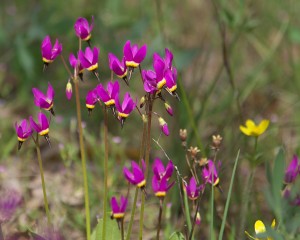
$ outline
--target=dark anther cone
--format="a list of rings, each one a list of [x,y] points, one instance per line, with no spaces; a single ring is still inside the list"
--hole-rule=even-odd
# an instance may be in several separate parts
[[[44,62],[43,68],[43,72],[45,72],[48,67],[49,63]]]
[[[83,73],[79,73],[78,75],[81,81],[83,82]]]
[[[132,67],[128,67],[128,73],[129,71],[128,78],[128,83],[130,81],[132,74],[134,70],[134,68]]]
[[[88,40],[87,41],[87,42],[90,48],[92,48],[90,39]]]
[[[121,127],[123,128],[126,118],[124,118],[122,117],[120,121],[121,121]]]
[[[111,109],[114,117],[117,117],[116,107],[114,106],[112,106]]]
[[[22,146],[23,142],[21,141],[19,141],[18,144],[18,150],[20,150]]]
[[[173,97],[174,95],[179,102],[180,100],[180,99],[176,91],[175,91],[171,94],[173,94]]]
[[[55,116],[55,113],[53,107],[49,110],[52,115]]]
[[[93,109],[89,108],[88,108],[88,114],[90,117]]]
[[[44,136],[44,137],[48,144],[51,149],[51,144],[49,135],[47,134],[45,135]]]
[[[127,76],[124,76],[122,79],[124,80],[127,86],[129,86],[129,82],[127,78]]]

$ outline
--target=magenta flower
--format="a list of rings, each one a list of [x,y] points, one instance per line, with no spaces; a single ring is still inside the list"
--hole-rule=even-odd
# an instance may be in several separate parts
[[[152,179],[152,188],[156,196],[160,198],[164,198],[165,197],[168,190],[173,186],[175,182],[174,181],[170,184],[168,184],[168,179],[166,175],[161,178],[162,179],[156,179],[158,178],[154,175]]]
[[[126,197],[123,197],[121,194],[120,201],[120,206],[118,203],[116,198],[114,197],[111,198],[111,205],[112,211],[111,218],[119,220],[124,218],[125,213],[128,201]]]
[[[155,158],[152,168],[154,175],[158,180],[160,180],[164,177],[166,177],[167,180],[171,177],[174,169],[174,165],[171,160],[170,160],[165,168],[160,158]]]
[[[144,90],[149,93],[154,94],[159,91],[157,87],[156,80],[156,73],[152,70],[142,70],[142,77],[144,85]]]
[[[208,162],[206,166],[202,169],[202,178],[206,185],[206,183],[208,183],[214,185],[212,186],[217,186],[219,183],[220,179],[219,179],[217,170],[215,165],[213,161],[212,160],[208,160]]]
[[[0,198],[0,224],[2,224],[4,222],[9,220],[13,215],[18,207],[21,205],[22,201],[22,197],[21,197],[20,193],[17,192],[13,190],[11,191],[3,191],[0,193],[1,197]]]
[[[32,88],[32,92],[34,96],[34,102],[36,106],[46,110],[50,111],[52,115],[55,115],[53,108],[53,101],[55,93],[53,88],[51,84],[49,82],[48,85],[47,93],[45,96],[40,90],[36,88]]]
[[[18,145],[18,149],[19,151],[21,147],[24,141],[25,141],[32,135],[33,131],[31,127],[28,123],[26,119],[23,119],[20,124],[19,126],[17,122],[15,124],[15,128],[17,135],[19,143]]]
[[[167,136],[169,136],[169,131],[168,126],[164,119],[161,117],[158,118],[160,127],[162,132]]]
[[[285,172],[285,176],[284,180],[286,184],[294,182],[299,173],[300,169],[300,162],[297,156],[295,155],[294,155],[292,160],[287,168]]]
[[[66,86],[66,96],[69,101],[72,97],[72,85],[70,81],[69,80]]]
[[[202,185],[197,187],[197,185],[196,181],[194,177],[191,177],[189,184],[185,186],[185,189],[188,197],[192,200],[196,200],[199,196],[200,191],[204,190]]]
[[[127,67],[135,68],[139,66],[146,56],[147,52],[147,46],[145,45],[143,45],[140,49],[137,44],[135,44],[131,46],[131,43],[129,39],[125,44],[123,50],[124,56],[126,61],[125,62]]]
[[[177,69],[175,67],[171,69],[173,70],[168,69],[165,74],[166,84],[166,90],[171,94],[177,97],[178,99],[178,96],[176,92],[177,86]]]
[[[158,59],[154,59],[153,62],[153,68],[156,74],[156,86],[158,90],[160,90],[164,87],[166,83],[165,74],[165,64],[162,60]]]
[[[95,87],[95,89],[88,91],[87,95],[86,96],[86,106],[88,110],[88,112],[90,115],[92,111],[95,107],[95,103],[96,104],[98,100],[97,90]]]
[[[44,69],[46,68],[48,64],[52,63],[55,59],[62,51],[62,44],[56,39],[54,46],[52,48],[52,44],[49,36],[47,35],[42,42],[41,46],[42,58],[42,59],[44,63]]]
[[[81,80],[83,80],[83,72],[84,68],[83,68],[81,63],[80,62],[78,58],[77,60],[73,53],[72,52],[69,56],[69,62],[73,69],[76,69],[77,73]]]
[[[94,17],[92,16],[91,24],[89,26],[89,21],[88,23],[87,19],[80,17],[77,19],[74,25],[75,32],[77,36],[78,37],[84,41],[89,41],[91,37],[91,33],[94,25]]]
[[[119,83],[118,81],[112,82],[111,80],[107,85],[107,89],[106,91],[102,84],[97,85],[96,89],[99,99],[108,107],[113,107],[115,104],[115,98],[119,93],[120,88]]]
[[[35,122],[32,117],[31,115],[29,118],[30,124],[32,129],[34,129],[40,136],[44,136],[50,147],[50,139],[48,134],[49,132],[49,122],[45,114],[41,112],[39,112],[38,115],[38,122]]]
[[[142,169],[135,161],[131,161],[132,171],[131,173],[126,167],[124,167],[123,172],[123,173],[125,177],[131,184],[135,185],[140,188],[144,188],[146,184],[146,181],[144,176],[144,172],[146,168],[146,166],[144,160],[142,160]]]
[[[126,119],[129,115],[134,109],[136,106],[136,102],[133,101],[129,93],[127,92],[124,97],[124,99],[122,105],[121,105],[119,100],[119,96],[118,93],[115,97],[115,105],[118,112],[118,118],[121,122],[122,127],[123,126]]]
[[[154,53],[153,55],[153,59],[155,60],[158,59],[164,62],[165,64],[165,70],[168,69],[172,69],[172,64],[173,56],[172,52],[168,49],[166,47],[165,52],[165,58],[162,58],[158,53]]]
[[[90,47],[87,47],[84,53],[81,49],[78,54],[78,59],[79,59],[81,64],[83,68],[87,69],[89,71],[95,71],[98,67],[98,60],[99,52],[100,52],[99,48],[95,47],[93,48],[93,52]]]
[[[108,54],[109,62],[109,66],[110,68],[118,77],[123,79],[126,83],[128,86],[127,75],[127,67],[125,63],[125,58],[124,56],[121,62],[119,60],[114,54],[110,53]]]

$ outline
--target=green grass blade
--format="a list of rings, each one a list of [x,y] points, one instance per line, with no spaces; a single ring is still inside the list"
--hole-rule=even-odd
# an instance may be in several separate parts
[[[225,207],[223,218],[220,231],[219,234],[219,240],[222,240],[225,227],[226,220],[228,212],[230,200],[231,198],[232,189],[235,176],[236,171],[239,158],[240,150],[238,150],[238,151],[234,166],[230,183],[228,194],[226,202]]]

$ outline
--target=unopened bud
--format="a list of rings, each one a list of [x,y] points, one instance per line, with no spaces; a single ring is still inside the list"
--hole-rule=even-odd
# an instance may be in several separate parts
[[[70,81],[69,80],[66,86],[66,96],[69,101],[72,97],[72,85]]]
[[[185,142],[187,138],[187,130],[185,129],[180,129],[179,134],[180,138],[182,142]]]
[[[173,116],[173,110],[171,106],[166,102],[164,103],[165,107],[166,110],[170,116]]]
[[[147,123],[147,116],[144,114],[142,114],[142,119],[144,123]]]
[[[164,119],[161,117],[159,117],[158,121],[159,119],[159,124],[162,131],[166,136],[169,136],[169,131],[168,126]]]
[[[140,108],[142,108],[144,106],[145,102],[145,96],[143,96],[140,100]]]
[[[199,212],[197,212],[196,217],[196,222],[194,222],[198,225],[202,224],[201,223],[201,216]]]

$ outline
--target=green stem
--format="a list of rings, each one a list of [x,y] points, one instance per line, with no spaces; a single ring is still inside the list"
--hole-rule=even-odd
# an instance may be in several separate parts
[[[214,188],[213,184],[212,184],[211,185],[211,210],[210,229],[210,238],[211,240],[215,239],[214,236]],[[213,173],[211,173],[212,175],[212,183],[213,183],[214,181],[213,177]]]
[[[103,228],[102,233],[103,231],[102,238],[104,240],[105,240],[106,236],[106,229],[107,213],[106,215],[107,209],[107,194],[108,170],[108,121],[107,110],[105,106],[104,108],[104,144],[105,148],[104,163],[104,189],[103,208]]]
[[[201,197],[199,197],[197,201],[197,204],[195,214],[193,220],[193,222],[191,230],[189,234],[189,240],[191,240],[193,237],[194,228],[196,223],[197,214],[199,210],[201,199]]]
[[[126,240],[129,240],[130,238],[132,227],[133,224],[136,207],[138,193],[140,188],[136,187],[134,199],[132,207],[131,215],[129,224],[127,232]],[[145,149],[146,133],[147,127],[146,129],[147,123],[144,122],[143,124],[143,128],[141,144],[140,151],[140,161],[143,158]]]
[[[162,214],[163,208],[163,199],[161,199],[160,202],[159,214],[158,219],[157,235],[157,238],[155,239],[159,240],[159,237],[161,225]]]
[[[47,217],[48,223],[51,227],[52,226],[51,217],[48,205],[48,201],[47,196],[45,183],[44,176],[42,161],[40,149],[38,135],[37,136],[36,140],[34,140],[36,147],[37,156],[39,165],[40,172],[42,184],[43,196],[44,200],[44,204]]]
[[[74,76],[75,94],[76,102],[77,118],[79,134],[79,140],[81,157],[82,167],[84,185],[85,205],[86,225],[86,234],[87,240],[90,240],[91,233],[90,224],[90,217],[89,200],[88,183],[86,165],[85,149],[83,136],[82,121],[81,115],[80,100],[79,91],[78,80],[76,76]]]
[[[188,232],[191,232],[192,226],[190,217],[190,213],[189,208],[187,195],[186,191],[182,191],[184,192],[184,204],[186,216],[186,221],[188,229]]]
[[[145,178],[147,182],[147,178],[149,170],[149,160],[150,156],[151,140],[151,127],[152,115],[153,101],[150,94],[149,93],[146,105],[147,113],[147,131],[146,140],[145,145],[146,143],[145,156],[145,161],[146,167]],[[141,210],[140,215],[140,219],[139,238],[140,240],[142,239],[143,231],[144,212],[145,202],[145,194],[142,194]]]
[[[124,220],[122,217],[121,224],[121,239],[124,240]]]
[[[4,236],[2,230],[2,226],[0,222],[0,240],[4,240]]]

